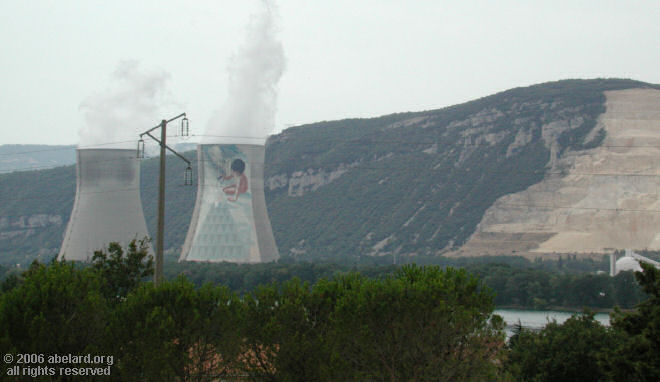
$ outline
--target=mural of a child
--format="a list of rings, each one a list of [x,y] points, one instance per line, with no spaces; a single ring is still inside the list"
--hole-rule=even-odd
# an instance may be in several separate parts
[[[227,176],[222,176],[222,180],[228,180],[237,178],[236,183],[230,185],[223,188],[223,192],[229,196],[227,200],[230,201],[237,201],[240,194],[247,192],[248,188],[248,181],[246,176],[244,173],[246,166],[245,162],[238,158],[233,160],[231,164],[231,175]]]

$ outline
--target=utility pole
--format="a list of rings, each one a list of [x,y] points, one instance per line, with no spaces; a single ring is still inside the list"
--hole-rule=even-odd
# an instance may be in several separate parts
[[[157,237],[156,248],[156,264],[154,278],[156,285],[159,285],[163,278],[163,256],[164,234],[165,185],[166,155],[166,133],[167,121],[162,119],[161,123],[160,158],[159,184],[158,209]]]
[[[191,162],[166,144],[167,130],[167,123],[171,122],[179,118],[183,117],[181,127],[181,134],[187,136],[189,131],[186,113],[183,113],[169,120],[162,120],[160,124],[140,134],[140,139],[138,142],[138,149],[137,158],[144,158],[144,153],[139,151],[144,149],[143,135],[147,135],[160,144],[159,194],[158,199],[157,230],[156,245],[156,251],[154,279],[155,284],[159,285],[163,279],[164,230],[165,224],[164,218],[165,206],[165,187],[166,165],[166,150],[170,151],[187,163],[184,179],[185,185],[192,185],[192,173]],[[150,133],[157,128],[161,129],[160,141]]]

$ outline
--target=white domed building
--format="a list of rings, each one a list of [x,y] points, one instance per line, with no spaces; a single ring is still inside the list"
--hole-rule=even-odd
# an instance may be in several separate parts
[[[639,263],[634,257],[624,256],[616,261],[616,266],[615,264],[617,274],[622,271],[643,271]]]
[[[637,254],[632,251],[633,250],[626,249],[626,252],[624,256],[615,261],[615,255],[611,255],[610,260],[610,275],[614,276],[620,272],[625,271],[642,271],[642,267],[640,265],[640,261],[642,261],[653,265],[656,267],[660,267],[660,263]]]

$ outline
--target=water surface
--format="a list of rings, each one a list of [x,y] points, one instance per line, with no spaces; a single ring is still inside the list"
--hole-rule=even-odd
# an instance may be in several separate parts
[[[513,328],[520,320],[521,325],[525,328],[538,330],[543,328],[548,323],[554,320],[558,323],[562,323],[564,322],[573,315],[581,312],[540,311],[505,309],[496,309],[493,313],[501,316],[506,323],[506,327],[507,337],[511,337]],[[609,326],[610,324],[609,314],[605,313],[597,313],[594,318],[605,326]]]

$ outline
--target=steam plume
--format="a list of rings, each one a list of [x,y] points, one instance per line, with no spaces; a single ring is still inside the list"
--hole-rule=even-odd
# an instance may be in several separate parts
[[[158,70],[143,70],[137,61],[121,61],[112,76],[110,86],[104,91],[88,97],[80,104],[80,110],[84,113],[85,125],[79,132],[81,147],[120,148],[134,148],[140,132],[158,124],[160,120],[167,116],[161,115],[163,106],[171,103],[167,89],[167,83],[170,77],[168,73]]]
[[[247,28],[246,39],[240,49],[232,58],[228,67],[229,83],[228,99],[220,110],[209,120],[204,141],[208,143],[244,143],[263,144],[266,136],[274,130],[277,102],[277,84],[284,71],[285,61],[282,44],[276,37],[277,27],[277,10],[273,4],[263,0],[258,12],[253,15]],[[244,137],[235,139],[220,138],[219,136]],[[253,139],[258,137],[263,139]]]

